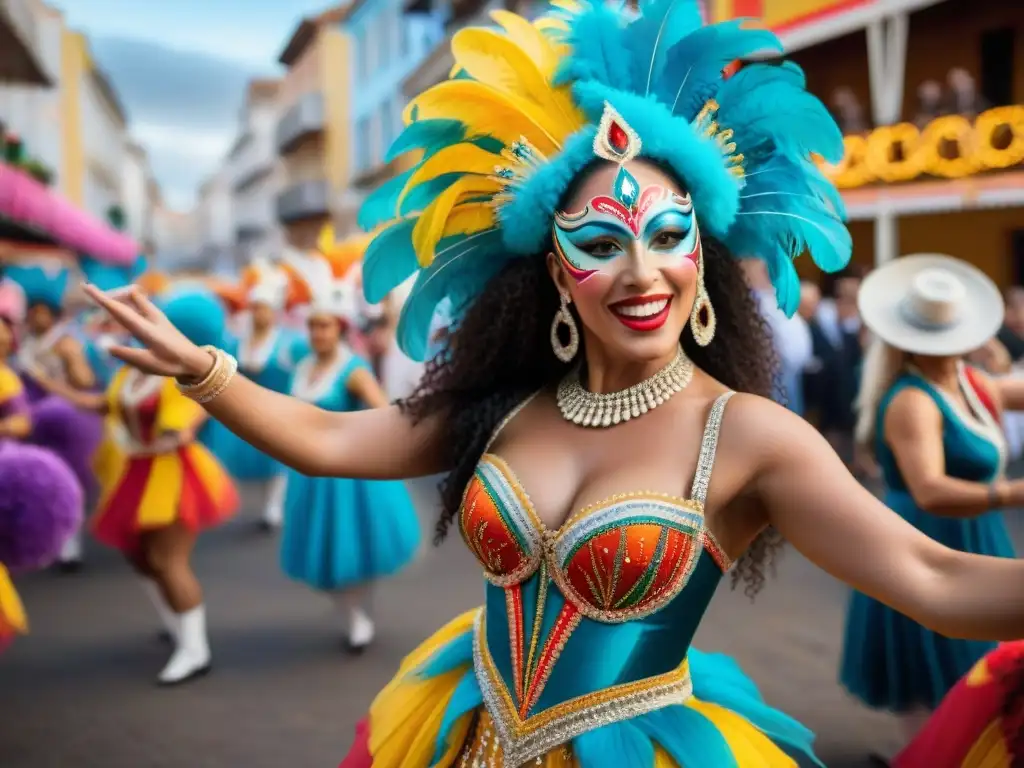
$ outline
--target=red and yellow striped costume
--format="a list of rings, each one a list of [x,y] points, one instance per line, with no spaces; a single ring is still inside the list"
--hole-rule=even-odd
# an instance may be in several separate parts
[[[160,451],[157,442],[162,435],[191,431],[204,416],[201,407],[180,393],[171,379],[147,376],[124,367],[115,376],[107,392],[110,422],[120,435],[120,439],[107,441],[97,468],[103,493],[92,524],[94,535],[103,542],[128,553],[134,552],[142,533],[179,523],[194,532],[221,523],[236,511],[239,501],[237,491],[229,476],[206,447],[191,439],[175,449]]]
[[[893,768],[1013,768],[1024,763],[1024,641],[1005,642],[988,654],[951,690],[922,730],[892,763]]]
[[[18,634],[25,634],[28,630],[27,618],[21,602],[8,573],[5,567],[0,563],[0,651]]]

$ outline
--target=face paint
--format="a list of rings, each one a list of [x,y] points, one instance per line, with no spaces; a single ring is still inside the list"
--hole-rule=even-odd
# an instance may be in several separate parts
[[[649,186],[640,191],[636,181],[624,167],[616,178],[612,197],[600,196],[591,199],[582,211],[574,213],[556,212],[553,230],[553,243],[563,267],[579,284],[599,273],[606,273],[619,263],[618,258],[638,248],[648,255],[676,260],[687,258],[696,261],[699,250],[699,234],[689,196],[681,196],[660,185]]]

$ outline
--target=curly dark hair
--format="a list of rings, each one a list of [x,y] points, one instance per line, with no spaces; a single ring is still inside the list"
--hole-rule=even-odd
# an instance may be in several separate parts
[[[450,336],[444,351],[431,360],[416,391],[399,405],[415,422],[439,412],[445,416],[441,439],[451,471],[439,486],[444,507],[436,526],[435,543],[441,543],[457,514],[462,495],[496,426],[518,403],[534,392],[558,382],[571,368],[548,353],[551,320],[560,305],[558,294],[542,257],[516,259],[486,285]],[[688,323],[680,341],[696,366],[734,390],[769,396],[775,391],[777,366],[770,331],[743,276],[740,264],[718,241],[704,237],[705,284],[717,318],[716,340],[706,349],[695,344]],[[782,539],[770,528],[759,536],[731,572],[733,588],[742,580],[750,598],[762,588]]]

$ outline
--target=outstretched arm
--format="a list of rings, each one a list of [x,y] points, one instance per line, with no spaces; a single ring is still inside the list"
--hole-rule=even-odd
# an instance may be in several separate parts
[[[440,435],[443,422],[440,415],[415,423],[394,407],[347,413],[329,412],[295,398],[263,388],[238,373],[218,397],[204,406],[208,412],[240,437],[275,458],[305,474],[378,479],[404,478],[432,474],[445,469]],[[213,357],[186,339],[138,288],[106,294],[89,285],[85,291],[146,348],[114,347],[110,352],[120,359],[148,373],[182,378],[203,379],[212,368]]]
[[[806,422],[777,405],[752,397],[737,397],[734,409],[725,419],[744,420],[740,430],[749,449],[740,449],[753,468],[753,490],[770,523],[804,555],[832,575],[933,630],[951,637],[999,640],[1024,638],[1024,591],[1015,587],[1024,581],[1024,561],[967,554],[948,548],[930,539],[885,506],[856,481],[824,439]]]
[[[81,390],[88,390],[94,388],[96,384],[95,375],[86,358],[85,353],[80,342],[70,336],[66,336],[57,344],[56,351],[63,363],[69,382],[75,387]]]
[[[49,393],[63,398],[78,408],[99,413],[106,413],[109,404],[106,394],[81,389],[37,373],[32,375],[33,380],[43,389]]]

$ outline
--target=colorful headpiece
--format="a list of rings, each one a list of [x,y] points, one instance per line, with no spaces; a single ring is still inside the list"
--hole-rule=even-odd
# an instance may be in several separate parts
[[[115,290],[131,284],[137,280],[147,270],[147,259],[140,254],[132,265],[126,266],[121,266],[102,263],[88,256],[81,256],[80,267],[84,279],[103,291]]]
[[[290,284],[288,274],[275,265],[269,259],[261,258],[252,262],[254,282],[248,291],[247,298],[250,303],[264,303],[276,310],[282,310],[287,303]]]
[[[339,276],[327,259],[320,253],[302,253],[293,249],[287,249],[285,255],[285,263],[295,271],[306,285],[311,297],[310,312],[328,314],[351,323],[356,321],[358,311],[356,288],[352,278],[352,270],[348,270],[344,276]]]
[[[4,271],[5,276],[19,285],[24,292],[27,305],[43,304],[57,311],[61,311],[68,290],[71,273],[67,264],[56,258],[40,258],[29,262],[7,265]]]
[[[791,314],[799,303],[798,280],[791,260],[808,248],[819,267],[830,272],[846,265],[852,247],[838,193],[816,168],[812,154],[836,162],[844,152],[840,132],[822,103],[806,91],[804,75],[794,64],[751,63],[728,78],[723,72],[734,60],[783,49],[777,36],[745,19],[704,27],[698,0],[652,0],[637,14],[598,3],[558,0],[551,12],[532,23],[505,10],[490,13],[501,29],[465,28],[453,35],[453,76],[414,99],[405,113],[407,127],[392,146],[388,159],[406,152],[423,151],[414,168],[376,190],[360,211],[360,226],[380,229],[366,254],[364,283],[367,299],[374,303],[420,269],[417,283],[403,312],[398,341],[409,355],[422,360],[434,307],[448,296],[457,315],[513,257],[542,254],[548,246],[554,212],[576,176],[595,160],[623,164],[639,156],[668,167],[689,192],[702,231],[721,240],[737,256],[758,256],[767,262],[781,307]],[[631,178],[624,167],[618,187],[628,201]]]
[[[183,282],[171,287],[155,298],[155,302],[167,316],[171,323],[196,345],[223,346],[227,326],[227,319],[224,305],[211,290],[195,282]]]

